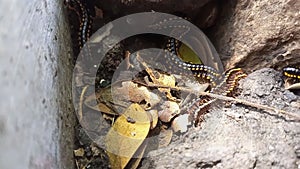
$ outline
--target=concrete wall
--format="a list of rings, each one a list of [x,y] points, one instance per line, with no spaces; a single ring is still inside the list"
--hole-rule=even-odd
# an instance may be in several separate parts
[[[73,168],[72,153],[74,129],[73,128],[75,119],[71,102],[71,56],[72,52],[69,44],[70,40],[67,23],[65,19],[62,0],[57,1],[49,0],[0,0],[0,78],[0,150],[0,168],[3,169],[42,169]]]

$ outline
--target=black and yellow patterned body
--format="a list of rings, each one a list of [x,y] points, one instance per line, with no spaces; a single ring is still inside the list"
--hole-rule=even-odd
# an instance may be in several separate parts
[[[284,76],[298,80],[300,80],[300,70],[299,68],[291,67],[285,67],[284,69],[283,67],[283,72]]]
[[[83,46],[88,40],[90,36],[92,27],[92,17],[90,12],[87,6],[87,4],[86,0],[65,0],[65,3],[68,8],[76,13],[79,19],[79,24],[78,39],[78,43],[80,50]]]
[[[180,42],[172,38],[168,40],[166,48],[170,54],[166,55],[165,59],[171,61],[167,63],[173,66],[181,68],[182,72],[178,73],[181,74],[186,70],[191,71],[194,76],[209,80],[212,86],[211,93],[217,94],[225,96],[233,96],[235,90],[238,85],[239,80],[247,76],[242,70],[241,68],[237,68],[231,69],[223,73],[222,75],[217,72],[214,68],[207,66],[203,64],[195,64],[186,62],[180,59],[179,54],[180,56],[179,50]],[[181,109],[182,113],[187,113],[195,116],[194,117],[195,125],[198,125],[201,121],[201,117],[209,108],[211,104],[217,100],[206,96],[201,96],[195,99],[194,99],[185,105],[183,105]]]
[[[180,55],[179,50],[180,44],[178,43],[180,42],[175,39],[171,38],[172,39],[169,39],[167,44],[166,47],[167,53],[165,56],[166,62],[167,60],[168,69],[172,70],[175,74],[184,75],[186,71],[187,72],[192,73],[194,77],[198,77],[199,78],[208,80],[211,84],[212,86],[216,86],[218,82],[218,80],[220,76],[219,72],[215,69],[211,67],[207,66],[203,64],[196,64],[183,61],[179,56]]]

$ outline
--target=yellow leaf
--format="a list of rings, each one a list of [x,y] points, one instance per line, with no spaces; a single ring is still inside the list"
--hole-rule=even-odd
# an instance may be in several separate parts
[[[135,154],[134,157],[136,158],[132,158],[127,165],[126,168],[132,169],[136,169],[139,165],[140,161],[141,161],[147,146],[148,141],[147,143],[147,141],[144,141],[142,145],[140,146],[138,150]]]
[[[138,156],[134,156],[136,152],[142,144],[147,136],[150,129],[150,120],[148,115],[145,111],[140,105],[136,104],[131,104],[126,110],[116,121],[113,126],[108,133],[105,141],[107,153],[109,157],[112,169],[122,169],[126,167],[131,158],[139,158]]]
[[[179,54],[182,60],[184,60],[186,62],[190,62],[196,64],[203,64],[199,57],[198,57],[194,51],[184,44],[180,44],[182,45],[179,48]]]

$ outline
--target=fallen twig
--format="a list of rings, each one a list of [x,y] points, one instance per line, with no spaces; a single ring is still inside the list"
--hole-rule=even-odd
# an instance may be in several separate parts
[[[297,120],[298,121],[300,121],[300,115],[295,113],[290,112],[272,107],[266,105],[258,104],[260,103],[255,103],[248,101],[231,97],[215,94],[207,92],[200,92],[198,91],[199,96],[207,96],[221,100],[227,101],[231,101],[245,105],[253,107],[264,110],[275,111],[273,112],[284,114],[289,116]],[[145,84],[141,82],[135,81],[133,82],[149,87],[170,88],[169,89],[180,91],[183,91],[191,93],[196,93],[194,90],[181,87],[173,87],[161,85],[154,85],[156,84],[151,85]]]
[[[79,118],[78,116],[79,122],[82,122],[83,115],[82,110],[83,104],[84,96],[88,87],[90,86],[88,85],[86,85],[82,90],[80,97],[78,109],[78,114]]]
[[[274,111],[274,112],[284,114],[294,118],[300,121],[300,115],[298,114],[293,113],[283,110],[272,107],[266,105],[258,104],[260,103],[255,103],[245,100],[235,98],[231,97],[224,96],[216,94],[205,92],[201,92],[198,94],[211,97],[222,100],[228,101],[232,101],[256,108],[265,110]]]

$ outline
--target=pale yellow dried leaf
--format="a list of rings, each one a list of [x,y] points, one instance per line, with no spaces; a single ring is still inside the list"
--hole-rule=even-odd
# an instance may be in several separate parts
[[[137,104],[131,104],[126,110],[116,121],[113,126],[107,134],[105,142],[107,153],[109,157],[112,169],[121,169],[126,167],[131,158],[135,157],[134,155],[139,148],[142,144],[147,136],[150,129],[150,121],[149,116],[141,106]]]

